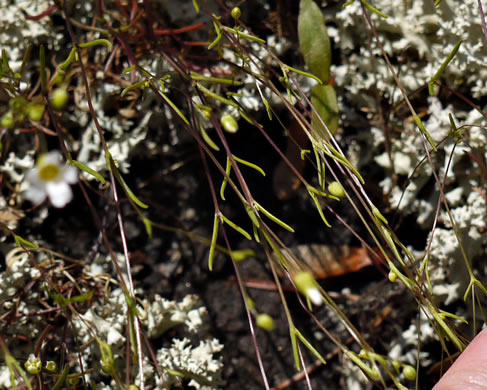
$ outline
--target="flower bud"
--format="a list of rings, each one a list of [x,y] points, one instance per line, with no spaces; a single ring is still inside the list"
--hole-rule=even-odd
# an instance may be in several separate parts
[[[409,365],[405,365],[403,369],[403,374],[406,379],[410,380],[414,380],[416,377],[417,373],[415,368]]]
[[[328,185],[328,190],[330,194],[339,198],[341,198],[345,196],[345,192],[343,187],[340,182],[334,181]]]
[[[393,271],[390,271],[388,275],[388,277],[390,281],[390,282],[394,283],[395,282],[397,278],[397,274]]]
[[[234,7],[231,12],[231,14],[232,18],[237,19],[239,19],[241,16],[241,11],[239,7]]]
[[[0,120],[0,127],[9,129],[13,128],[15,123],[14,116],[12,112],[13,111],[9,111],[5,113]]]
[[[317,284],[313,276],[310,272],[298,272],[294,277],[294,281],[300,292],[308,298],[316,305],[320,305],[323,301],[322,296],[317,286]]]
[[[273,320],[272,317],[267,314],[263,313],[265,314],[260,314],[256,316],[256,322],[257,326],[267,331],[269,331],[273,330],[275,325]]]
[[[77,384],[78,384],[80,379],[79,378],[78,376],[73,376],[75,377],[68,377],[66,381],[69,389],[70,388],[75,389]]]
[[[51,96],[52,102],[54,109],[59,110],[63,109],[66,105],[68,103],[69,97],[67,90],[63,87],[61,87],[54,90]]]
[[[239,127],[237,122],[233,116],[229,114],[223,114],[220,120],[223,127],[227,132],[231,133],[235,133],[238,131]]]
[[[249,310],[252,311],[255,309],[255,305],[256,305],[254,300],[249,297],[247,297],[247,305]]]
[[[39,121],[41,120],[44,113],[45,107],[44,105],[39,103],[31,102],[26,106],[25,111],[29,118],[33,121]]]

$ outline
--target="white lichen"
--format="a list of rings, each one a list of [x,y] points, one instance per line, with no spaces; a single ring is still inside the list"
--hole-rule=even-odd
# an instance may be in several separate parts
[[[163,348],[158,351],[157,358],[160,365],[165,368],[178,372],[186,379],[191,379],[188,385],[200,390],[211,390],[217,388],[221,383],[221,371],[223,367],[221,359],[213,357],[223,349],[223,345],[216,339],[203,341],[196,347],[192,347],[189,339],[184,339],[180,340],[174,339],[171,348]],[[164,381],[159,378],[156,381],[157,389],[165,389]],[[174,383],[174,377],[166,376],[166,380],[171,384]]]
[[[191,379],[190,385],[198,389],[210,389],[209,385],[219,383],[222,366],[221,358],[212,356],[222,350],[223,346],[215,339],[201,341],[199,346],[193,347],[188,339],[180,340],[174,339],[171,348],[163,348],[158,351],[157,356],[165,376],[164,380],[158,378],[153,369],[149,369],[145,373],[147,382],[155,382],[157,386],[161,386],[165,383],[176,383],[177,379],[173,372],[181,373],[185,379]],[[89,344],[94,334],[105,342],[111,347],[116,362],[121,365],[125,342],[125,331],[127,324],[127,306],[124,294],[121,289],[114,289],[104,303],[95,303],[84,315],[73,321],[79,338],[80,342]],[[147,335],[151,338],[157,338],[169,329],[178,325],[185,325],[191,333],[196,333],[203,323],[203,317],[207,310],[203,307],[195,307],[199,302],[198,297],[194,295],[188,295],[180,302],[166,300],[156,295],[154,301],[142,300],[138,310],[146,327]],[[83,357],[85,361],[90,361],[92,367],[94,361],[99,360],[97,347],[91,343],[89,348],[84,349]],[[175,371],[169,373],[164,369],[169,369]]]

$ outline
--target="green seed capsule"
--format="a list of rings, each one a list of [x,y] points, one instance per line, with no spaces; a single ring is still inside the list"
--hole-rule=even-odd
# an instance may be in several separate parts
[[[231,133],[235,133],[238,131],[239,127],[237,122],[233,116],[229,114],[223,114],[220,120],[223,127],[227,132]]]
[[[51,372],[56,373],[57,371],[57,364],[53,361],[48,361],[46,364],[46,369]]]
[[[332,181],[328,186],[328,190],[330,194],[339,198],[341,198],[345,196],[345,191],[343,187],[339,182],[335,181]]]
[[[10,129],[14,127],[15,122],[14,117],[12,111],[8,111],[8,112],[4,114],[0,120],[0,127]]]
[[[61,87],[54,90],[51,96],[52,102],[54,109],[59,110],[63,109],[66,105],[68,103],[69,97],[68,93],[66,89],[66,88]]]
[[[202,105],[197,106],[197,107],[199,111],[204,118],[209,119],[211,116],[212,108],[208,106]]]
[[[241,16],[241,11],[239,7],[234,7],[231,12],[231,14],[232,18],[237,19],[239,19]]]
[[[396,371],[399,372],[401,367],[401,363],[399,361],[395,360],[393,360],[392,363],[393,366]]]
[[[78,384],[80,380],[79,377],[73,377],[69,378],[69,376],[66,381],[66,382],[70,388],[75,388],[77,384]]]
[[[26,106],[25,111],[29,118],[33,121],[39,121],[41,120],[44,113],[45,107],[43,104],[37,103],[31,102],[33,103],[30,103]]]
[[[18,112],[22,111],[27,101],[26,99],[20,96],[17,96],[9,101],[9,105],[12,110]]]
[[[403,374],[405,378],[409,380],[413,380],[415,379],[417,375],[416,370],[415,368],[409,365],[405,365],[403,369]]]
[[[272,317],[267,314],[258,314],[256,318],[256,322],[257,326],[267,331],[269,331],[273,330],[275,325],[273,320]]]
[[[390,281],[390,282],[394,283],[395,282],[397,278],[397,274],[393,271],[390,271],[388,275],[388,277]]]

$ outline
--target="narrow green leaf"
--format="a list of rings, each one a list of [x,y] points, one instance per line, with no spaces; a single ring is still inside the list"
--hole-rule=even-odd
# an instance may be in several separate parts
[[[268,101],[264,96],[262,92],[258,82],[257,81],[255,85],[256,85],[258,92],[265,107],[270,121],[271,119],[272,121],[272,110]]]
[[[387,15],[381,11],[374,7],[366,1],[365,0],[361,0],[362,4],[368,9],[372,12],[385,19],[388,18],[388,15]]]
[[[165,370],[169,375],[177,377],[184,378],[185,376],[183,372],[172,369],[166,368]]]
[[[12,75],[14,74],[14,73],[10,67],[8,60],[8,56],[5,50],[6,49],[2,49],[2,59],[3,67],[4,71]]]
[[[296,334],[302,343],[312,352],[314,356],[324,364],[326,364],[326,361],[321,355],[309,342],[301,333],[298,329],[295,328],[295,330]]]
[[[320,187],[323,192],[325,190],[326,178],[326,165],[324,159],[322,159],[319,153],[317,148],[313,148],[313,149],[315,156],[316,164],[318,172],[318,178]],[[302,158],[303,160],[303,156],[301,156]]]
[[[218,22],[214,20],[213,23],[217,36],[213,42],[208,46],[208,50],[211,50],[217,46],[223,37],[223,35],[221,31],[220,26]]]
[[[112,49],[113,46],[111,42],[106,39],[97,39],[92,41],[84,43],[79,45],[80,48],[88,48],[100,45],[104,45]]]
[[[55,301],[59,306],[63,307],[76,302],[80,302],[88,300],[92,297],[95,291],[96,290],[91,290],[88,292],[84,294],[69,298],[66,298],[61,294],[51,292],[48,288],[44,288],[49,297]]]
[[[223,180],[220,190],[220,195],[223,201],[224,199],[225,201],[225,196],[224,194],[228,180],[229,177],[231,172],[231,162],[229,158],[230,157],[227,157],[226,162],[226,171],[225,169],[226,175]]]
[[[253,232],[255,241],[259,244],[260,244],[260,240],[258,232],[258,228],[254,223],[252,224],[253,228]]]
[[[190,75],[191,78],[196,81],[205,81],[209,82],[222,84],[234,86],[240,86],[243,84],[242,82],[237,80],[231,79],[222,78],[205,76],[195,72],[191,72]]]
[[[148,82],[147,80],[143,80],[138,82],[123,89],[121,93],[121,97],[124,97],[129,91],[141,88],[142,87],[146,88],[148,86]]]
[[[249,204],[245,204],[245,208],[251,220],[256,227],[256,228],[260,228],[260,224],[256,214],[254,210]]]
[[[189,126],[190,124],[186,117],[184,115],[178,107],[168,98],[166,94],[161,91],[160,92],[161,96],[163,97],[166,102],[170,105],[182,120]],[[162,82],[161,80],[161,84],[162,86]]]
[[[288,65],[284,65],[286,70],[287,71],[291,71],[295,73],[299,74],[303,76],[311,78],[315,80],[320,84],[324,84],[323,83],[319,77],[315,76],[315,75],[301,70],[296,68],[294,68]]]
[[[102,367],[103,372],[111,376],[114,376],[116,368],[115,367],[115,363],[112,350],[110,346],[99,338],[100,337],[95,337],[96,342],[97,341],[101,355],[101,360],[103,364]]]
[[[331,226],[327,220],[325,216],[320,203],[316,195],[316,194],[311,191],[309,191],[309,193],[315,204],[320,216],[327,227],[331,228]]]
[[[232,250],[230,254],[233,259],[237,262],[243,261],[249,257],[256,256],[256,252],[254,250],[250,249],[243,249],[241,250]]]
[[[137,66],[135,65],[133,65],[129,67],[122,70],[122,74],[125,74],[130,72],[135,69],[136,69]]]
[[[203,139],[213,150],[217,151],[221,150],[220,149],[216,143],[211,139],[206,131],[203,126],[200,126],[200,132]]]
[[[227,224],[242,235],[249,240],[253,240],[252,239],[249,233],[248,233],[242,228],[237,225],[222,214],[221,216],[224,222]]]
[[[35,244],[25,239],[18,235],[14,234],[14,236],[15,242],[18,247],[28,247],[34,249],[38,249],[39,247]]]
[[[458,51],[460,46],[463,40],[459,40],[456,44],[451,52],[442,64],[438,70],[432,78],[428,84],[429,92],[430,96],[435,96],[434,86],[443,73]]]
[[[143,217],[143,221],[146,231],[147,234],[150,239],[152,239],[153,235],[152,226],[152,224],[149,218]]]
[[[413,117],[419,129],[423,134],[432,148],[435,152],[437,151],[437,147],[435,142],[429,132],[427,131],[418,115],[415,113],[413,113]]]
[[[226,31],[237,35],[238,37],[253,41],[254,42],[261,44],[265,44],[266,42],[265,40],[249,34],[243,32],[236,29],[231,28],[226,26],[223,26]]]
[[[247,115],[245,111],[241,109],[237,110],[239,111],[240,116],[244,119],[249,123],[254,126],[259,127],[257,128],[262,128],[262,126],[252,118],[248,115]]]
[[[321,144],[314,142],[314,146],[319,148],[321,150],[328,156],[336,161],[345,167],[351,170],[363,185],[365,182],[363,178],[356,168],[341,154],[334,148],[330,144],[326,143],[326,145],[329,150],[325,149]]]
[[[61,375],[56,382],[52,388],[52,390],[60,390],[62,387],[68,376],[69,370],[69,364],[65,363],[64,368]]]
[[[24,74],[24,71],[29,61],[31,52],[33,47],[33,46],[31,43],[26,49],[24,53],[23,60],[20,68],[19,75],[21,79]]]
[[[215,252],[216,243],[218,235],[219,223],[218,215],[219,214],[215,213],[214,220],[213,231],[210,246],[209,256],[208,263],[209,270],[212,271],[213,269],[214,252]]]
[[[238,104],[231,100],[225,98],[213,92],[199,83],[194,81],[193,85],[194,85],[202,92],[207,96],[236,108],[239,108]]]
[[[299,371],[301,370],[301,366],[300,362],[298,349],[296,335],[296,329],[294,326],[290,327],[290,334],[292,347],[293,355],[295,363],[296,370]]]
[[[77,51],[75,47],[73,47],[70,52],[67,59],[66,59],[64,63],[63,63],[58,67],[58,71],[61,73],[63,73],[76,58]]]
[[[300,50],[303,55],[305,62],[312,73],[320,79],[323,83],[327,84],[330,80],[331,48],[326,26],[321,9],[311,0],[301,0],[300,5],[300,9],[298,19],[298,34]]]
[[[295,232],[293,228],[282,221],[268,211],[259,204],[256,201],[255,203],[259,210],[260,211],[270,219],[274,222],[282,227],[287,230],[293,233]]]
[[[140,207],[145,209],[149,207],[147,205],[138,199],[128,186],[119,172],[114,163],[111,163],[112,167],[111,168],[117,180],[120,184],[129,198],[137,205]]]
[[[264,170],[255,164],[249,162],[245,160],[239,158],[234,155],[232,155],[235,160],[240,163],[256,170],[264,176],[266,176]]]
[[[386,218],[385,218],[377,207],[373,206],[372,209],[371,209],[374,216],[379,224],[386,224],[387,226],[388,222]]]
[[[72,159],[70,159],[70,163],[74,166],[75,166],[79,169],[93,176],[94,177],[103,184],[105,184],[105,180],[101,174],[90,168],[84,164],[76,160]]]
[[[87,293],[73,297],[69,298],[65,300],[66,304],[70,304],[72,303],[85,301],[90,299],[93,295],[95,291],[96,290],[91,290],[87,292]]]

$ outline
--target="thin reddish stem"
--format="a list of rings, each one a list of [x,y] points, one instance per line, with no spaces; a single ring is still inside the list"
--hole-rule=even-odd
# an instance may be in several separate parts
[[[33,16],[26,15],[26,19],[36,21],[41,19],[46,16],[50,15],[52,13],[56,10],[57,7],[54,3],[54,5],[52,5],[45,11],[40,14]]]

